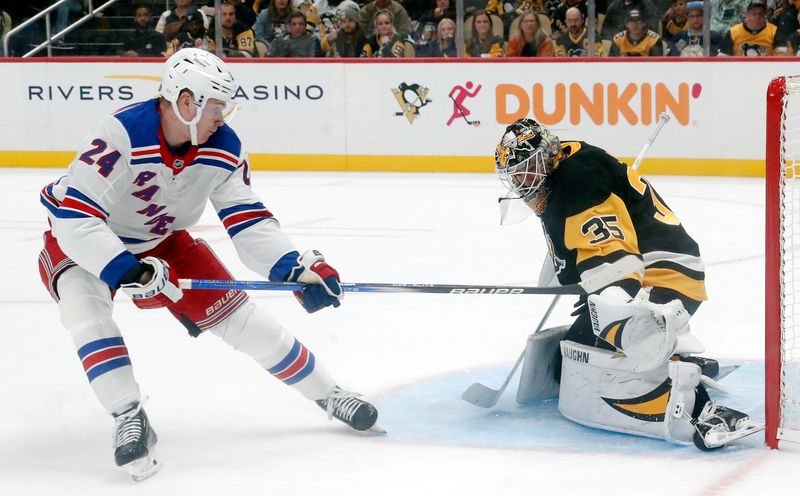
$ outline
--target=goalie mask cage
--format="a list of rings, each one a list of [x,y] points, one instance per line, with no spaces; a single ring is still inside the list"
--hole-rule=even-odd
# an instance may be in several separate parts
[[[765,402],[766,442],[772,449],[780,446],[797,448],[800,444],[800,76],[777,77],[771,81],[767,94],[766,178],[765,271]],[[799,256],[796,264],[794,259],[795,251]]]

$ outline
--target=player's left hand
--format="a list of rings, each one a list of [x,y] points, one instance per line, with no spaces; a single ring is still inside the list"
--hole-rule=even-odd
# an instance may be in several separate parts
[[[297,259],[297,265],[292,268],[287,281],[307,284],[302,292],[298,291],[294,292],[295,296],[308,313],[313,313],[332,304],[335,308],[341,305],[340,301],[344,296],[338,272],[326,262],[322,254],[315,250],[309,250]]]

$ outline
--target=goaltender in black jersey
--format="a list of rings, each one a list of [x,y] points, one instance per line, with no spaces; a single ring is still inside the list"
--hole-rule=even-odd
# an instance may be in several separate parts
[[[633,296],[642,286],[650,288],[650,300],[660,304],[679,298],[692,314],[706,297],[704,268],[697,243],[688,234],[677,216],[647,180],[600,148],[581,141],[563,142],[555,158],[552,172],[545,181],[537,198],[540,217],[560,284],[575,283],[623,257],[631,254],[643,257],[644,274],[633,274],[619,283]]]
[[[704,384],[716,385],[715,381],[702,381],[703,376],[718,377],[720,365],[714,360],[695,355],[705,351],[701,342],[690,333],[689,320],[706,298],[704,265],[696,242],[688,235],[680,220],[647,180],[600,148],[581,141],[562,141],[548,129],[531,119],[520,119],[507,127],[495,152],[497,174],[512,194],[520,197],[540,218],[549,252],[551,272],[543,270],[540,285],[556,277],[561,285],[573,284],[612,273],[630,262],[639,268],[595,293],[579,298],[574,322],[569,328],[544,330],[536,343],[551,337],[558,340],[558,352],[538,356],[553,365],[537,368],[542,376],[554,372],[558,384],[559,410],[566,418],[592,427],[662,439],[680,444],[693,443],[703,450],[718,448],[731,441],[759,431],[764,426],[750,421],[746,414],[718,405],[712,401]],[[520,383],[548,384],[547,377],[525,377]],[[526,360],[536,354],[526,348]]]

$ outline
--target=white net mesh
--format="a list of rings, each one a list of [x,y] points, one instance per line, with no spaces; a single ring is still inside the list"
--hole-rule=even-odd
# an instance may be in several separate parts
[[[786,93],[783,104],[783,118],[781,134],[781,155],[784,172],[781,176],[781,284],[782,300],[781,319],[782,367],[780,380],[781,402],[779,428],[789,437],[795,437],[800,430],[800,297],[800,260],[795,264],[795,254],[800,254],[800,76],[786,77]]]

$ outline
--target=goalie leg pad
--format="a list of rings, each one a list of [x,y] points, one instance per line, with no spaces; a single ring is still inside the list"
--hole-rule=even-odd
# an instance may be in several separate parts
[[[694,430],[689,415],[694,406],[696,388],[700,381],[701,373],[698,365],[681,362],[663,362],[661,366],[644,373],[630,370],[618,353],[591,347],[568,341],[561,341],[562,369],[559,397],[559,410],[566,418],[581,424],[601,429],[661,439],[681,444],[691,443]]]
[[[560,362],[559,344],[569,330],[569,326],[559,326],[532,334],[528,337],[525,354],[516,400],[520,404],[524,404],[558,397],[559,385],[557,378],[559,372]]]
[[[297,390],[307,398],[313,400],[324,398],[335,387],[335,382],[329,372],[317,362],[313,353],[304,346],[290,333],[279,324],[269,312],[248,301],[220,324],[211,328],[211,332],[218,336],[235,349],[253,357],[261,366],[278,379]]]

